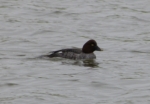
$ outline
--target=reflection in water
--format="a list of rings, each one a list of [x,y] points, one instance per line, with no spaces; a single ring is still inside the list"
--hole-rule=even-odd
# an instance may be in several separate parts
[[[94,60],[84,60],[83,63],[84,66],[93,67],[98,67],[99,63]]]
[[[98,67],[99,63],[94,60],[90,59],[92,60],[74,60],[61,58],[57,57],[53,58],[45,57],[45,55],[38,57],[37,58],[49,60],[54,61],[59,61],[60,62],[61,60],[62,64],[67,65],[75,65],[80,66],[93,67]]]
[[[99,63],[94,60],[88,60],[76,61],[73,60],[69,61],[62,61],[62,64],[75,65],[80,66],[93,67],[98,67],[98,65]]]

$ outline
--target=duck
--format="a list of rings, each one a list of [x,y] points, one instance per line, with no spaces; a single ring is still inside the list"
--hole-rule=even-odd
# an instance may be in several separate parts
[[[64,58],[77,60],[84,59],[96,59],[96,55],[92,52],[97,51],[102,51],[101,47],[100,49],[99,46],[98,47],[97,42],[93,39],[88,40],[85,44],[84,44],[82,48],[72,48],[62,49],[54,51],[49,52],[52,54],[46,55],[50,58],[56,57],[60,57]]]

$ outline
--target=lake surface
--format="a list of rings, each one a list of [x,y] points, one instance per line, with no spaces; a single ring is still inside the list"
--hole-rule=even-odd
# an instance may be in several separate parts
[[[0,3],[0,90],[0,104],[150,104],[150,5],[150,0],[1,0]],[[90,39],[95,39],[99,46],[105,51],[95,52],[97,59],[89,62],[76,61],[72,60],[56,58],[51,59],[43,58],[37,58],[41,55],[45,55],[52,51],[64,48],[77,47],[82,47],[85,42]]]

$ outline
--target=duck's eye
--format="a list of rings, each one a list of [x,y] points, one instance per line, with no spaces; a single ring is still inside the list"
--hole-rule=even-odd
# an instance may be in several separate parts
[[[91,46],[94,46],[94,44],[91,44]]]

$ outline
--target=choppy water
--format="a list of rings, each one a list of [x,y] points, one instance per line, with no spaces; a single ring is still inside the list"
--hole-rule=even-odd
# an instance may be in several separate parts
[[[0,3],[0,90],[0,104],[75,104],[150,104],[150,46],[150,0],[1,0]],[[92,62],[76,62],[71,60],[59,59],[40,59],[35,57],[46,54],[51,51],[69,47],[81,47],[85,42],[91,38],[96,40],[98,44],[104,51],[102,52],[95,52],[97,59]]]

